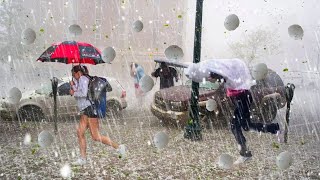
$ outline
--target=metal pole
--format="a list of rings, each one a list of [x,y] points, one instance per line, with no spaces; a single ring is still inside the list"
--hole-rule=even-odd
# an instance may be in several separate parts
[[[53,77],[52,82],[52,88],[54,103],[54,118],[53,116],[54,124],[54,131],[56,135],[58,133],[57,118],[57,95],[58,79],[55,77]]]
[[[198,104],[199,92],[199,83],[192,81],[192,89],[190,102],[189,115],[191,119],[189,121],[185,129],[184,137],[195,141],[200,140],[202,140],[201,129],[201,127],[199,121],[199,108]],[[202,21],[203,0],[197,0],[196,9],[195,31],[194,40],[194,42],[193,63],[197,63],[200,62],[201,54],[201,43]]]
[[[286,118],[284,134],[284,142],[287,143],[288,139],[289,124],[290,118],[290,105],[293,98],[294,94],[295,87],[294,84],[288,83],[285,88],[285,92],[287,104],[286,114]]]

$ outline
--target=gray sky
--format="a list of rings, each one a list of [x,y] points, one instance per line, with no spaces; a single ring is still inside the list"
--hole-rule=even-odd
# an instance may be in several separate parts
[[[308,69],[308,65],[312,67],[316,64],[316,59],[318,51],[316,48],[318,42],[314,39],[317,32],[319,37],[320,13],[319,8],[320,2],[316,0],[230,0],[226,1],[214,0],[204,0],[203,20],[202,53],[202,58],[214,58],[229,57],[230,54],[227,43],[239,40],[244,35],[246,30],[249,32],[259,28],[264,28],[277,31],[280,37],[282,53],[277,56],[259,60],[274,68],[279,68],[279,71],[285,67]],[[188,52],[192,52],[191,46],[193,42],[194,17],[195,3],[190,1],[189,4],[189,22],[187,22],[187,42]],[[226,31],[224,25],[224,19],[230,14],[237,14],[240,20],[240,26],[234,31]],[[293,40],[288,34],[288,27],[294,24],[299,24],[304,30],[304,35],[303,40]],[[307,59],[308,56],[310,65],[297,63],[296,59],[300,60]],[[188,59],[191,59],[191,53],[187,53]]]

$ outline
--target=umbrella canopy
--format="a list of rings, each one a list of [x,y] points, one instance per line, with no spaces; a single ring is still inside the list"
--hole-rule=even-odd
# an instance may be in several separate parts
[[[191,79],[196,82],[201,82],[204,78],[208,78],[210,76],[210,72],[215,73],[222,76],[227,80],[225,84],[225,87],[235,90],[250,89],[252,85],[255,85],[255,83],[251,76],[250,72],[244,61],[243,61],[239,59],[209,59],[204,61],[203,61],[189,65],[185,72],[186,75]]]
[[[37,60],[37,61],[46,62],[57,62],[69,64],[73,63],[86,64],[91,64],[95,65],[98,64],[105,63],[102,59],[100,50],[99,50],[90,44],[88,43],[72,41],[63,41],[65,42],[55,43],[51,45]]]

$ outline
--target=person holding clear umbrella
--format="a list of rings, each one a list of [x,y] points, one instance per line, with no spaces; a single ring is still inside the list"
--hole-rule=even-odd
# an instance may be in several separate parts
[[[101,135],[99,131],[99,125],[98,114],[96,109],[93,103],[88,98],[88,94],[89,78],[85,75],[88,75],[88,70],[85,66],[81,65],[77,65],[72,68],[73,81],[70,82],[71,87],[70,91],[70,95],[74,96],[77,101],[78,106],[81,115],[79,124],[77,129],[77,133],[80,147],[80,152],[81,156],[73,165],[82,165],[86,164],[86,144],[85,133],[88,128],[91,133],[92,138],[94,141],[98,141],[104,144],[109,145],[116,149],[119,154],[123,156],[125,152],[125,145],[119,145],[111,140],[109,137]]]
[[[239,59],[211,59],[209,60],[199,62],[201,63],[193,64],[189,65],[185,72],[186,76],[196,82],[201,82],[205,80],[212,82],[220,82],[220,84],[224,84],[226,90],[226,94],[232,101],[235,107],[233,116],[230,123],[231,125],[231,130],[238,144],[239,151],[240,157],[236,160],[234,164],[239,164],[249,160],[252,156],[251,152],[248,148],[246,144],[246,139],[242,133],[242,129],[246,131],[252,130],[260,132],[276,134],[278,135],[278,140],[283,142],[283,135],[280,130],[280,127],[278,123],[265,124],[261,123],[255,123],[251,122],[250,106],[253,100],[250,90],[251,86],[255,85],[255,82],[252,78],[249,69],[243,61]]]

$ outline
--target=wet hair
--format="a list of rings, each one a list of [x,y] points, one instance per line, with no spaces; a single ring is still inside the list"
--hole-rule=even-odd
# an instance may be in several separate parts
[[[80,71],[82,74],[87,75],[89,74],[87,67],[83,65],[75,65],[77,66],[73,66],[72,70],[70,71],[76,73]]]
[[[210,71],[210,76],[211,78],[220,79],[224,79],[224,77],[218,74],[211,72]]]
[[[82,66],[83,68],[83,72],[81,72],[85,75],[89,75],[89,72],[87,66]]]

